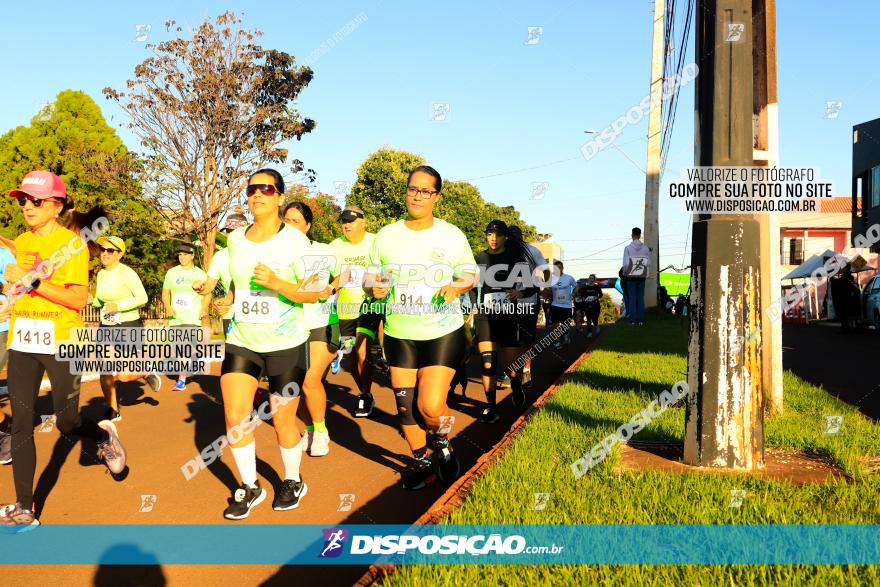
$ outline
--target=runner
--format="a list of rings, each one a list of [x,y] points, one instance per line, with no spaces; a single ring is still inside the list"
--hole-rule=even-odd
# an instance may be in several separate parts
[[[386,313],[384,342],[403,433],[416,460],[414,469],[403,481],[404,489],[419,490],[438,477],[445,482],[452,482],[460,473],[459,462],[450,447],[448,437],[452,424],[446,400],[451,382],[462,359],[467,344],[459,296],[473,288],[477,266],[466,238],[459,228],[433,216],[433,210],[440,197],[442,180],[438,172],[429,166],[419,166],[409,174],[407,190],[407,217],[383,228],[377,234],[370,255],[371,275],[364,287],[373,298],[382,300],[391,295],[391,301]],[[432,437],[437,470],[435,475],[424,429],[417,424],[414,402]]]
[[[305,410],[300,409],[300,416],[306,424],[306,452],[315,457],[328,455],[330,438],[325,419],[327,399],[323,379],[339,348],[339,321],[336,313],[333,309],[335,300],[330,299],[329,303],[321,302],[303,304],[305,321],[310,333],[308,341],[309,364],[303,384],[303,392],[305,396]],[[311,241],[311,249],[308,254],[310,263],[306,263],[306,278],[310,277],[312,263],[317,268],[326,266],[327,270],[315,271],[320,276],[314,287],[324,289],[329,287],[330,271],[335,270],[336,264],[332,249],[326,244]],[[310,238],[313,215],[309,206],[301,202],[291,202],[284,208],[283,217],[285,223],[301,232]]]
[[[588,338],[599,334],[599,319],[601,311],[601,301],[603,294],[601,287],[596,282],[596,274],[590,274],[587,282],[584,286],[582,292],[585,302],[585,314],[588,333]]]
[[[221,370],[221,386],[229,445],[241,480],[223,514],[225,518],[235,520],[247,518],[251,510],[265,499],[266,493],[257,479],[255,442],[251,419],[253,399],[262,375],[268,376],[272,420],[285,470],[282,483],[274,498],[273,509],[281,511],[298,508],[308,489],[300,474],[302,440],[296,422],[299,393],[307,371],[307,341],[310,334],[303,315],[302,304],[317,301],[323,292],[304,293],[311,282],[302,280],[305,272],[303,257],[310,254],[310,243],[305,235],[282,222],[279,213],[285,187],[280,173],[272,169],[260,169],[249,178],[247,187],[248,205],[255,223],[232,232],[228,239],[229,265],[233,286],[229,296],[214,303],[216,308],[223,314],[234,297],[235,313],[226,342],[225,355]]]
[[[10,425],[12,421],[0,412],[0,449],[0,464],[8,464],[12,462]],[[7,356],[7,345],[9,322],[8,313],[4,313],[6,317],[0,323],[0,371],[6,366]],[[5,287],[7,283],[3,276],[6,266],[16,262],[12,251],[4,245],[0,245],[0,284]],[[8,303],[5,295],[0,294],[0,306],[5,307]],[[8,385],[0,387],[0,395],[8,395]]]
[[[169,327],[200,327],[203,320],[207,315],[208,305],[210,301],[209,296],[197,294],[192,285],[206,282],[207,276],[205,272],[194,265],[194,249],[191,244],[183,242],[178,247],[177,252],[179,263],[167,271],[164,279],[162,293],[162,300],[166,310]],[[182,391],[186,388],[187,374],[180,373],[174,391]]]
[[[364,212],[356,206],[347,206],[339,216],[343,235],[331,242],[330,246],[338,264],[334,274],[338,275],[338,313],[341,345],[349,344],[354,340],[349,367],[360,395],[354,417],[368,417],[373,411],[375,404],[372,394],[373,358],[376,348],[375,342],[383,314],[382,309],[364,297],[363,280],[375,234],[367,232]]]
[[[538,293],[541,289],[536,287],[536,293],[518,300],[519,304],[518,313],[521,318],[521,325],[520,340],[522,344],[520,350],[522,355],[536,342],[538,315],[540,310]],[[521,230],[518,226],[514,225],[508,228],[508,238],[523,243],[529,255],[530,264],[534,269],[532,274],[533,284],[527,284],[534,286],[537,282],[544,283],[550,283],[550,273],[546,259],[538,248],[531,244],[524,242]],[[531,387],[531,354],[528,354],[522,373],[522,384],[525,389]]]
[[[550,311],[552,323],[557,324],[563,324],[572,318],[573,291],[577,281],[570,275],[564,273],[563,263],[558,260],[553,263],[556,269],[553,283],[549,289],[551,298]],[[570,338],[567,329],[561,342],[558,340],[554,344],[555,348],[560,349],[563,344],[570,344]]]
[[[482,369],[482,381],[489,406],[482,412],[481,421],[485,423],[495,423],[500,419],[496,399],[496,375],[500,350],[501,366],[505,372],[516,359],[522,344],[520,340],[521,320],[517,313],[517,300],[533,295],[537,289],[533,287],[515,288],[523,279],[516,279],[515,266],[521,265],[520,275],[528,276],[531,272],[529,267],[527,250],[520,240],[507,238],[508,230],[507,224],[500,220],[492,220],[486,228],[487,249],[477,255],[476,259],[481,272],[477,314],[475,318]],[[515,371],[510,373],[511,389],[511,399],[517,408],[525,407],[526,400],[519,374]]]
[[[578,331],[581,331],[587,322],[586,314],[587,308],[585,293],[586,283],[580,280],[578,280],[574,289],[573,297],[574,319],[574,324]]]
[[[100,252],[100,261],[104,267],[97,274],[96,292],[92,302],[93,307],[101,308],[100,323],[102,328],[119,327],[144,327],[138,309],[147,303],[148,297],[140,279],[134,270],[120,262],[126,251],[124,240],[117,236],[102,236],[95,240]],[[106,420],[118,421],[122,419],[117,401],[116,382],[128,383],[143,378],[155,393],[161,388],[161,379],[157,373],[141,374],[121,373],[117,375],[109,374],[100,374],[100,384],[108,409],[104,416]]]
[[[67,196],[65,183],[57,176],[49,171],[32,171],[25,176],[20,189],[8,193],[17,200],[29,229],[15,240],[16,262],[5,265],[4,278],[12,284],[7,293],[12,308],[3,303],[2,321],[10,314],[8,383],[12,410],[12,443],[13,471],[17,503],[0,506],[0,525],[23,531],[39,525],[34,509],[33,487],[36,464],[36,450],[34,438],[35,405],[44,373],[48,374],[57,427],[67,442],[72,442],[70,435],[86,437],[99,443],[99,452],[109,470],[116,475],[125,469],[126,454],[111,421],[103,420],[98,423],[79,415],[80,376],[71,375],[69,363],[55,358],[59,341],[68,341],[71,329],[84,326],[79,312],[87,304],[89,251],[77,233],[84,217],[72,211],[73,203]],[[67,212],[69,229],[59,222],[59,217]]]

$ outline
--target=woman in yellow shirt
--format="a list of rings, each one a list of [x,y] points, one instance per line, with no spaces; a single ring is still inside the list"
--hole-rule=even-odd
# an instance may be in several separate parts
[[[0,525],[18,531],[31,529],[39,524],[34,510],[33,487],[36,464],[34,433],[35,405],[43,375],[48,373],[57,426],[61,434],[88,437],[98,442],[100,455],[112,473],[119,474],[125,469],[126,455],[112,422],[105,420],[98,423],[79,415],[79,377],[70,373],[69,363],[56,359],[58,343],[69,338],[71,329],[84,326],[79,313],[88,300],[88,249],[79,235],[59,221],[60,215],[70,212],[68,221],[75,227],[81,216],[74,212],[63,181],[52,172],[35,170],[26,175],[20,188],[8,194],[17,200],[29,229],[15,240],[16,263],[7,265],[3,276],[11,284],[6,302],[0,304],[1,314],[10,314],[8,384],[12,410],[12,443],[13,473],[17,503],[0,506]]]

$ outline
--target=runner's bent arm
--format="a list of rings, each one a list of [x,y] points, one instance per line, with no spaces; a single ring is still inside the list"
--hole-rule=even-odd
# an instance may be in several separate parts
[[[40,296],[50,301],[59,305],[79,311],[83,309],[88,303],[88,286],[82,285],[59,286],[46,282],[41,282],[38,288],[34,291]]]
[[[131,297],[116,302],[117,311],[124,312],[138,308],[147,304],[148,297],[144,287],[140,279],[135,272],[132,270],[125,273],[123,278],[125,284],[131,295]]]
[[[328,298],[330,294],[330,286],[319,291],[307,291],[309,285],[320,276],[316,273],[301,282],[288,282],[277,277],[273,271],[267,266],[259,263],[254,270],[254,280],[257,284],[279,293],[289,300],[296,303],[314,303]]]

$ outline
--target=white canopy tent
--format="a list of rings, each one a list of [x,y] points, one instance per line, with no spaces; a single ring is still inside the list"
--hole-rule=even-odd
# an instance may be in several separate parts
[[[782,280],[791,280],[793,285],[794,280],[801,279],[807,287],[807,299],[803,300],[804,316],[807,323],[812,318],[818,318],[821,312],[821,306],[818,294],[817,283],[810,278],[816,270],[824,266],[829,259],[838,258],[837,266],[842,267],[851,261],[850,257],[836,252],[829,249],[821,254],[812,256],[782,278]],[[828,318],[832,320],[836,317],[830,295],[828,301]],[[866,265],[859,271],[875,269]]]

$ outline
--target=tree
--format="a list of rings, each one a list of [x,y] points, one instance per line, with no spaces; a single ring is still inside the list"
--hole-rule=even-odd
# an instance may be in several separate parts
[[[17,187],[28,172],[37,169],[46,169],[58,175],[65,181],[69,194],[78,210],[85,211],[98,205],[106,211],[111,221],[111,232],[123,238],[129,250],[124,260],[139,273],[149,293],[155,294],[161,286],[162,271],[158,264],[171,257],[170,245],[163,245],[161,232],[162,218],[152,206],[141,198],[138,177],[138,163],[103,117],[97,104],[84,92],[66,90],[59,93],[54,103],[47,107],[31,120],[30,126],[19,126],[0,137],[0,194]],[[0,233],[13,238],[25,230],[23,219],[13,199],[0,197]],[[93,268],[99,265],[98,259],[93,259]]]
[[[134,69],[134,78],[127,82],[128,94],[106,87],[104,95],[120,104],[131,117],[130,127],[145,149],[144,170],[146,192],[163,214],[178,225],[181,233],[195,232],[203,244],[205,263],[211,263],[218,221],[229,205],[244,189],[247,175],[265,164],[285,164],[289,151],[280,145],[293,138],[300,139],[316,127],[315,121],[301,116],[295,107],[295,101],[314,76],[311,68],[297,66],[293,56],[281,51],[266,49],[254,42],[262,33],[242,28],[242,21],[235,13],[225,12],[213,23],[206,19],[186,38],[178,38],[146,46],[153,54]],[[303,171],[302,161],[294,159],[290,170],[295,174]],[[183,32],[172,19],[166,22],[167,31]],[[308,170],[307,175],[314,180],[314,170]]]
[[[443,183],[442,196],[435,210],[436,216],[456,225],[465,235],[474,251],[484,250],[486,244],[484,232],[487,223],[485,219],[485,209],[486,205],[477,187],[465,181],[451,181]]]
[[[416,167],[426,163],[421,156],[404,151],[387,148],[381,148],[369,156],[357,169],[358,176],[346,201],[346,205],[355,205],[364,210],[368,232],[375,232],[384,226],[406,216],[406,190],[408,174]]]
[[[311,238],[317,242],[328,243],[341,235],[339,220],[341,209],[332,195],[321,192],[311,194],[303,184],[297,184],[288,189],[288,202],[296,201],[303,202],[311,209],[313,216],[311,231]]]

